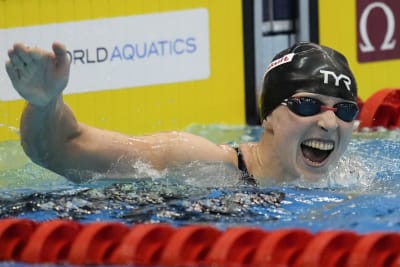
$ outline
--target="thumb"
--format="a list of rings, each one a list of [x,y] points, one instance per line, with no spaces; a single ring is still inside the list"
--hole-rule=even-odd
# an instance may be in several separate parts
[[[54,52],[57,65],[61,66],[69,63],[69,61],[65,45],[57,42],[54,42],[52,45],[53,52]]]

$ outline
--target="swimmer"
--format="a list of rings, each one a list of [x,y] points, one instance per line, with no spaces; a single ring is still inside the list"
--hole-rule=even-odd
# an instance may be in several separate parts
[[[225,144],[216,144],[200,136],[183,132],[165,132],[142,136],[130,136],[120,133],[100,129],[78,122],[70,108],[63,101],[62,92],[66,88],[69,78],[70,62],[64,45],[60,43],[53,43],[51,52],[17,43],[8,51],[9,59],[6,63],[6,69],[14,88],[28,103],[22,114],[20,128],[22,148],[32,161],[73,181],[79,182],[89,180],[92,173],[99,173],[106,177],[132,177],[137,171],[134,163],[141,162],[161,171],[173,166],[195,162],[219,162],[232,166],[242,173],[243,179],[253,180],[262,185],[277,182],[292,181],[299,178],[314,181],[321,179],[340,158],[351,139],[354,123],[358,112],[356,82],[345,57],[340,53],[330,48],[311,43],[302,42],[277,54],[267,69],[264,76],[260,107],[260,113],[263,131],[259,142],[244,143],[235,148]]]

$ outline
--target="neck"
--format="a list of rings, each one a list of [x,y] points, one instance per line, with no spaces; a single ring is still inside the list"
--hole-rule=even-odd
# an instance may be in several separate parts
[[[254,176],[261,185],[292,180],[291,175],[285,171],[284,165],[283,167],[280,160],[277,156],[279,152],[276,147],[274,147],[272,142],[273,138],[270,133],[264,133],[261,138],[260,143],[249,143],[243,148],[243,152],[246,156],[247,161],[246,161],[249,172]]]

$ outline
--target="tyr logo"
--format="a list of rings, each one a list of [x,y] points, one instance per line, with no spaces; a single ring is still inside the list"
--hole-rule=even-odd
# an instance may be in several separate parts
[[[324,76],[324,84],[328,84],[329,82],[329,76],[332,76],[334,80],[334,84],[337,88],[340,84],[340,81],[343,80],[343,82],[348,90],[351,91],[350,87],[351,85],[351,79],[347,75],[341,74],[338,76],[332,71],[324,70],[320,70],[320,74],[321,72]]]

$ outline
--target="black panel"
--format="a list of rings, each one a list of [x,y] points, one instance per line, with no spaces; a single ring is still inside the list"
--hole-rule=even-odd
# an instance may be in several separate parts
[[[245,87],[246,114],[246,123],[249,125],[256,125],[260,123],[258,112],[256,94],[256,85],[255,81],[256,77],[255,68],[255,52],[254,29],[254,0],[242,0],[243,20],[243,29],[244,51],[244,59]]]
[[[309,0],[309,14],[310,34],[310,41],[315,43],[319,43],[319,21],[318,4],[318,0]]]

